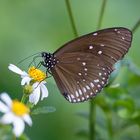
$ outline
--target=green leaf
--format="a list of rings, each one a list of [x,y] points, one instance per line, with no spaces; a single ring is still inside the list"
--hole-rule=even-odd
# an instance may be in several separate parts
[[[101,109],[105,112],[109,112],[110,109],[107,102],[105,97],[103,96],[97,96],[99,97],[95,99],[95,103],[101,108],[103,108]]]
[[[89,133],[87,129],[80,129],[78,130],[77,130],[75,134],[77,135],[75,136],[81,137],[85,137],[85,138],[89,137]]]
[[[9,125],[2,125],[1,123],[0,128],[0,140],[12,140],[10,139],[15,137],[12,132],[12,127]]]
[[[120,99],[120,97],[125,96],[126,93],[127,95],[127,91],[128,92],[126,88],[124,88],[121,86],[120,86],[116,88],[109,87],[104,89],[105,92],[109,98],[113,99],[117,100],[115,99]]]
[[[43,107],[39,107],[33,110],[32,113],[34,115],[43,114],[55,112],[57,110],[53,107],[49,106],[45,106]]]
[[[131,118],[135,110],[134,100],[133,102],[133,100],[129,98],[130,99],[125,99],[121,100],[123,99],[117,100],[114,104],[114,108],[117,109],[118,115],[123,118]]]
[[[89,113],[87,112],[82,111],[80,113],[80,111],[75,114],[86,119],[89,119]]]
[[[134,63],[131,59],[124,59],[123,61],[122,59],[122,64],[123,66],[127,66],[128,69],[133,73],[139,76],[140,76],[140,70]]]

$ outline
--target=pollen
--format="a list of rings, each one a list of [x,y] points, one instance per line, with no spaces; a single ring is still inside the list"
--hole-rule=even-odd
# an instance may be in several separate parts
[[[33,66],[29,68],[28,73],[29,74],[32,79],[33,77],[33,80],[40,82],[44,80],[46,78],[46,74],[40,70],[36,68]]]
[[[13,113],[17,115],[18,116],[22,116],[29,113],[30,111],[28,107],[22,103],[16,100],[13,100],[12,105],[12,109]]]

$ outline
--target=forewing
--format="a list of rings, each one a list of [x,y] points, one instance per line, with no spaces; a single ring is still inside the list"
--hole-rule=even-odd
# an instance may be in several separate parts
[[[118,28],[110,28],[91,33],[83,36],[71,41],[64,45],[54,53],[56,57],[61,57],[64,53],[79,52],[88,52],[93,54],[101,58],[105,63],[111,67],[114,63],[121,59],[127,52],[130,47],[132,39],[132,35],[131,31],[125,28],[119,27],[121,28],[116,27]]]

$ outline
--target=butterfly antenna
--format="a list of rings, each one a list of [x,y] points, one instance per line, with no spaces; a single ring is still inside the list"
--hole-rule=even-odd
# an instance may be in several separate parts
[[[16,64],[19,64],[31,57],[35,56],[33,55],[41,54],[41,52],[40,52],[33,54],[23,59]]]

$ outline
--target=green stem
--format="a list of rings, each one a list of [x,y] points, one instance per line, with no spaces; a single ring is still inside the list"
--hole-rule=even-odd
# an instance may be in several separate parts
[[[34,107],[34,104],[33,104],[28,101],[26,105],[31,109]]]
[[[24,103],[25,103],[27,96],[27,95],[23,93],[23,95],[21,99],[21,102]]]
[[[132,30],[132,31],[134,34],[140,25],[140,18],[133,27]]]
[[[73,31],[73,32],[76,38],[77,36],[78,38],[78,33],[76,27],[73,16],[70,4],[69,0],[65,0],[67,9],[69,16],[71,24]]]
[[[108,0],[103,0],[103,2],[101,7],[100,16],[99,14],[99,19],[97,27],[97,29],[100,29],[101,27],[103,18],[106,5],[107,1]]]
[[[111,114],[107,114],[107,122],[108,132],[110,140],[113,140],[113,133],[112,122],[112,118]]]
[[[95,125],[96,113],[95,115],[96,111],[95,105],[93,101],[93,100],[94,99],[90,100],[90,108],[89,113],[90,111],[89,118],[89,132],[90,130],[89,136],[89,140],[95,140]]]
[[[96,115],[96,109],[95,102],[93,102],[93,98],[89,103],[90,103],[90,108],[89,112],[90,110],[89,115],[89,129],[90,131],[89,140],[95,140],[96,139],[95,134],[95,129]],[[103,0],[103,2],[101,8],[99,19],[97,27],[97,29],[100,29],[102,22],[103,18],[106,5],[107,1],[108,0]]]

